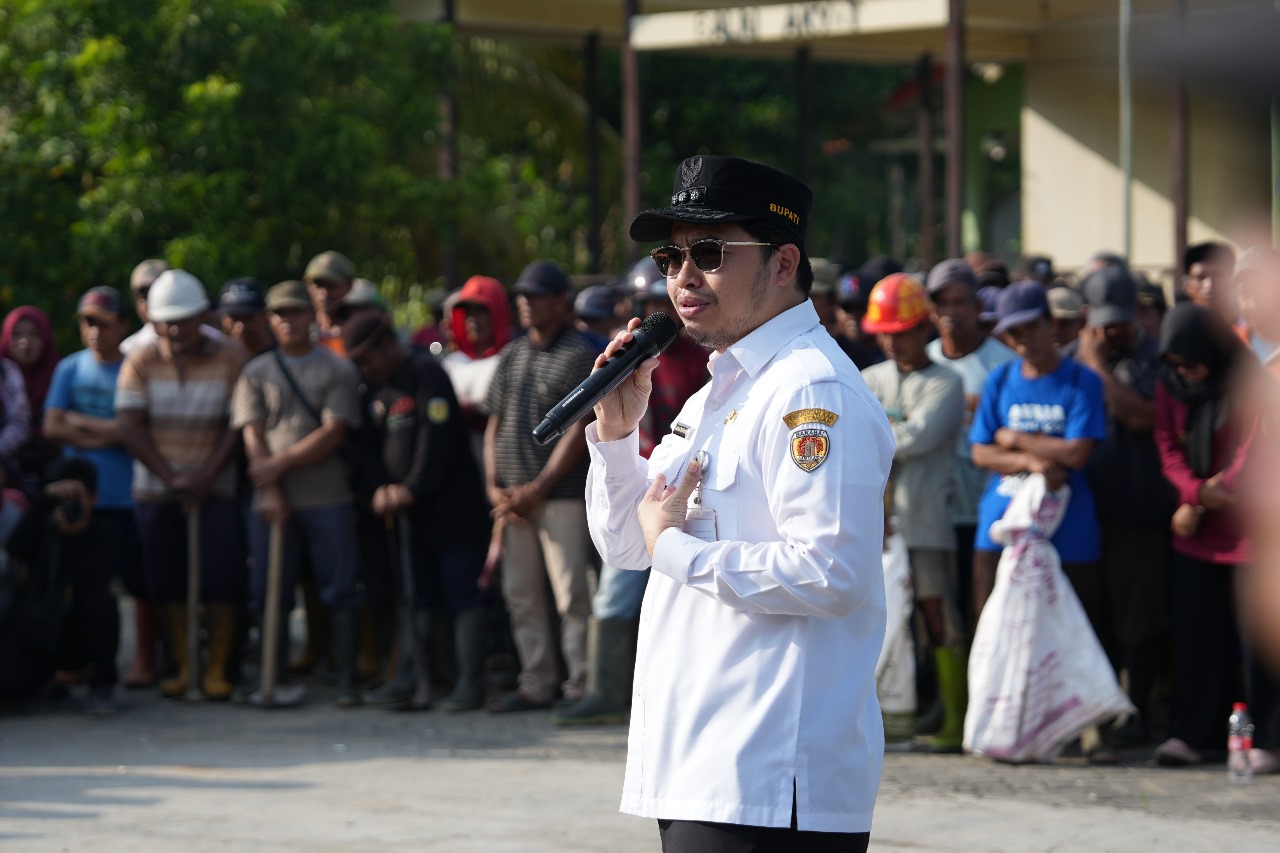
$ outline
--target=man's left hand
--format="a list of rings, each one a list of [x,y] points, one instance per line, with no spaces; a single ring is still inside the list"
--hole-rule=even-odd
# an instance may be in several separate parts
[[[644,535],[648,553],[652,556],[658,538],[666,529],[673,528],[682,529],[685,522],[689,501],[701,477],[701,465],[695,459],[690,461],[678,486],[672,487],[666,484],[665,476],[658,474],[641,501],[638,510],[638,519]]]
[[[272,455],[264,458],[251,460],[248,467],[249,476],[256,488],[265,488],[276,484],[287,470],[282,459],[279,455]]]
[[[373,499],[373,510],[380,515],[391,515],[414,504],[414,495],[402,484],[388,484],[377,489]]]

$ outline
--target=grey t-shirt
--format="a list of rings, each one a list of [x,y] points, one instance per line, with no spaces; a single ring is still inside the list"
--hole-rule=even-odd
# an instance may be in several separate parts
[[[273,453],[298,442],[321,426],[294,393],[277,362],[276,354],[273,350],[256,357],[245,366],[233,394],[231,426],[237,430],[254,421],[263,423],[266,446]],[[316,346],[306,356],[294,358],[281,354],[297,385],[324,422],[339,418],[354,430],[360,423],[358,376],[354,366],[325,347]],[[336,452],[317,464],[288,472],[280,482],[290,507],[302,509],[337,505],[351,501],[348,470],[340,455]]]
[[[951,504],[954,482],[956,435],[962,429],[965,407],[963,385],[954,372],[935,364],[904,374],[891,360],[864,369],[861,374],[888,415],[896,446],[890,481],[893,513],[898,517],[898,526],[908,547],[954,550],[956,546]]]
[[[953,524],[958,525],[976,525],[978,520],[977,505],[991,474],[972,463],[969,429],[988,376],[995,367],[1014,358],[1016,353],[994,338],[988,337],[972,352],[954,360],[944,355],[940,338],[926,345],[926,352],[934,362],[955,372],[961,378],[966,402],[963,427],[956,441],[955,485],[953,507]]]

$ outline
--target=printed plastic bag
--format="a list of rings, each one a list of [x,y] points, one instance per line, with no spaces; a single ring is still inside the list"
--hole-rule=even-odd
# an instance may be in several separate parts
[[[914,722],[917,704],[915,655],[910,626],[914,605],[914,600],[907,549],[902,535],[895,533],[886,539],[882,562],[886,595],[887,626],[885,638],[875,670],[877,696],[883,713],[886,743],[909,742],[914,734]]]
[[[979,620],[969,660],[969,704],[965,722],[964,747],[967,751],[1014,763],[1049,761],[1084,728],[1132,710],[1093,631],[1084,610],[1063,571],[1057,551],[1049,541],[1064,517],[1071,491],[1066,487],[1049,493],[1043,475],[1028,475],[1001,519],[991,526],[991,537],[1004,545],[994,589]]]

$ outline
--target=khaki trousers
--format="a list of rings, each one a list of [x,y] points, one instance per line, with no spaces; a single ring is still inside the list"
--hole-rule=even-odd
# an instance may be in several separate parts
[[[548,578],[560,620],[561,650],[568,669],[568,678],[561,687],[565,696],[575,701],[584,694],[586,679],[586,629],[592,606],[588,584],[588,568],[598,560],[589,536],[585,504],[583,500],[563,499],[544,502],[525,524],[511,523],[505,526],[503,541],[502,587],[521,664],[518,687],[531,699],[542,702],[554,700],[557,691],[558,669],[554,645],[554,633],[546,592]]]

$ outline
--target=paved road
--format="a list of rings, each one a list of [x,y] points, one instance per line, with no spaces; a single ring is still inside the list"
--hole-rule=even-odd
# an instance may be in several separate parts
[[[545,713],[510,716],[389,713],[373,709],[339,710],[328,706],[322,689],[301,709],[270,711],[206,703],[164,702],[146,694],[130,694],[128,709],[113,718],[87,719],[71,704],[0,718],[0,850],[37,851],[303,850],[556,851],[656,851],[653,822],[617,814],[626,736],[621,728],[566,730],[551,725]],[[1051,766],[1009,767],[974,758],[889,754],[871,844],[875,851],[1135,851],[1280,850],[1280,777],[1260,778],[1248,787],[1230,786],[1221,767],[1179,771],[1155,768],[1133,753],[1120,768],[1094,768],[1068,759]]]

